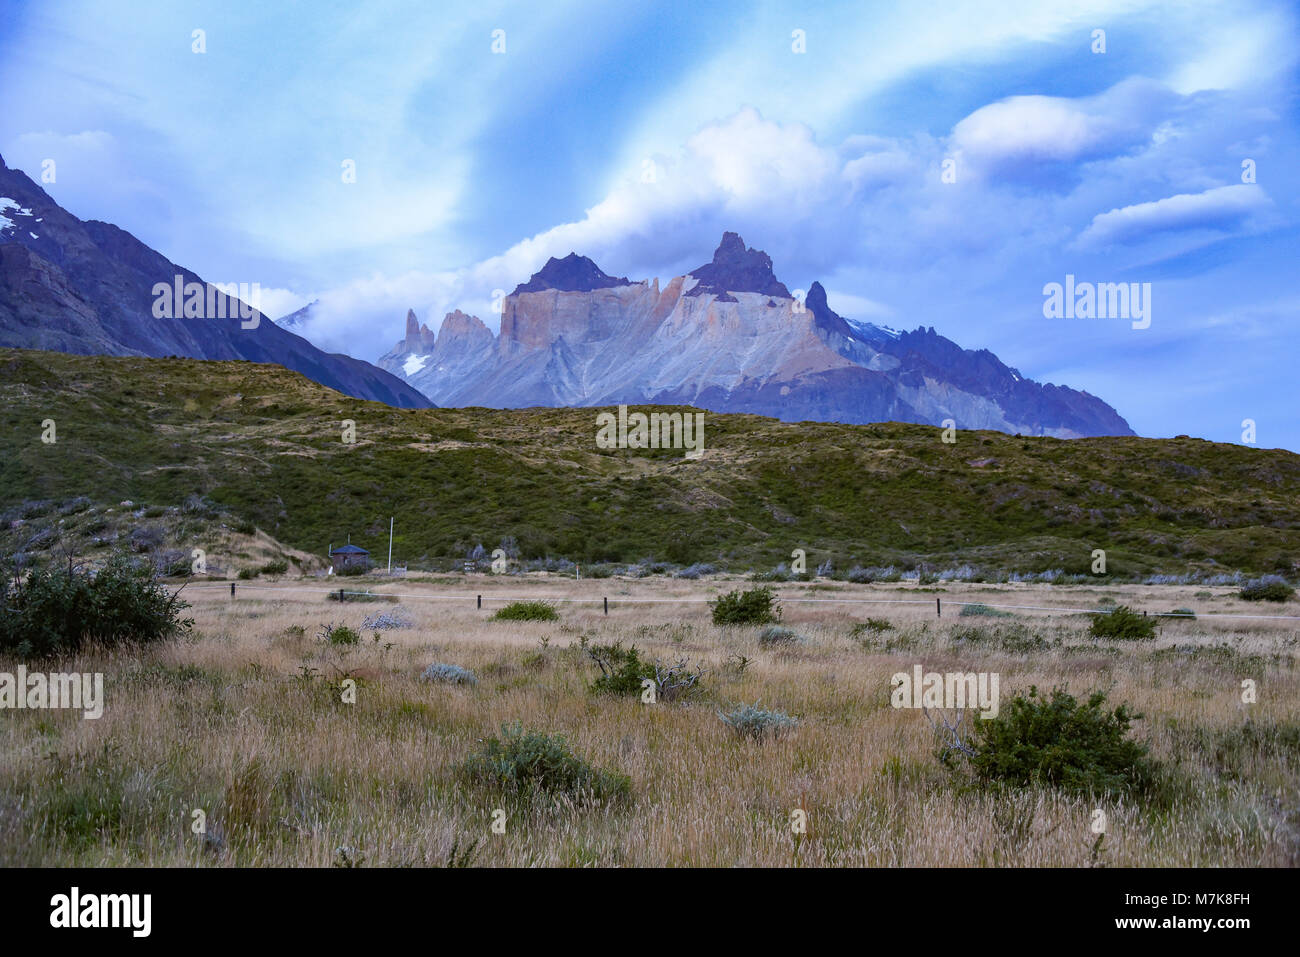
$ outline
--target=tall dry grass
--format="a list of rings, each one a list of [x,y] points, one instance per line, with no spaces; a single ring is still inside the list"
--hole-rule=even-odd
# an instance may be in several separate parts
[[[1219,588],[944,585],[945,617],[936,619],[932,593],[911,586],[781,585],[782,596],[878,598],[924,604],[785,604],[785,623],[805,639],[792,647],[762,648],[755,628],[713,627],[705,603],[619,604],[619,598],[702,599],[735,583],[532,578],[359,584],[408,596],[484,594],[485,603],[401,599],[413,627],[374,635],[361,620],[393,604],[326,601],[319,583],[285,584],[283,590],[188,588],[196,635],[141,653],[87,654],[56,669],[106,672],[106,709],[97,722],[59,711],[11,711],[0,714],[0,865],[383,865],[866,866],[1289,866],[1300,862],[1300,693],[1296,622],[1167,621],[1155,642],[1095,642],[1086,635],[1086,617],[1027,611],[1012,619],[957,618],[956,600],[1093,608],[1103,598],[1159,610],[1259,612]],[[997,671],[1004,703],[1017,690],[1064,685],[1077,695],[1099,688],[1146,715],[1134,728],[1166,771],[1160,794],[1146,800],[1094,800],[1041,789],[987,792],[939,765],[932,728],[920,712],[889,707],[890,676],[919,662],[929,670]],[[622,804],[514,803],[457,775],[455,766],[505,723],[565,734],[578,756],[631,776],[631,799]],[[578,648],[582,640],[634,644],[650,658],[699,660],[708,670],[700,697],[676,704],[598,697],[587,690],[597,671]],[[756,700],[800,719],[793,732],[765,744],[739,739],[716,716],[723,707]],[[504,597],[602,597],[614,602],[607,618],[599,605],[559,604],[560,623],[489,622]],[[474,686],[436,685],[418,678],[432,661],[459,664],[478,673]],[[360,646],[331,646],[315,636],[330,621],[361,630]],[[1042,648],[998,641],[998,627],[1023,624]],[[866,616],[889,619],[891,631],[853,630]],[[1241,680],[1257,681],[1258,703],[1241,703]],[[492,811],[506,806],[506,834],[491,833]],[[1107,813],[1101,845],[1090,827],[1097,807]],[[807,812],[808,834],[792,832],[793,810]],[[356,704],[341,700],[345,679],[356,681]],[[206,833],[192,832],[195,810],[206,814]]]

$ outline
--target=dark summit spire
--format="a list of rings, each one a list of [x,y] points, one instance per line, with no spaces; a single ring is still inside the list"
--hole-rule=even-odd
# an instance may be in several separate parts
[[[529,281],[516,287],[514,294],[552,289],[562,291],[591,291],[597,289],[631,284],[627,277],[617,278],[607,275],[590,259],[572,252],[562,259],[550,258],[540,271],[534,274]]]
[[[732,298],[727,293],[750,292],[791,299],[789,289],[774,276],[771,258],[764,252],[746,247],[738,233],[728,231],[724,234],[711,262],[691,270],[690,274],[700,282],[686,295],[693,296],[712,294],[726,301]]]

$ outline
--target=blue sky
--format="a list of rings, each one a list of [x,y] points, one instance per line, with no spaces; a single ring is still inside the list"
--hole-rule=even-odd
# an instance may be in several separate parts
[[[1099,394],[1144,435],[1188,434],[1238,443],[1244,418],[1256,420],[1259,446],[1300,449],[1293,367],[1300,352],[1297,66],[1300,17],[1288,3],[1031,2],[784,5],[743,3],[574,3],[87,2],[3,0],[0,36],[0,154],[39,180],[43,159],[57,161],[52,196],[77,216],[112,221],[211,281],[260,283],[271,315],[319,298],[323,302],[308,333],[320,346],[373,360],[401,337],[408,306],[436,329],[445,311],[462,307],[495,326],[491,295],[524,280],[550,256],[581,252],[612,274],[665,280],[707,260],[724,229],[772,255],[778,275],[793,290],[820,279],[840,314],[904,329],[930,325],[967,348],[988,348],[1027,376]],[[1045,319],[1043,287],[1070,274],[1080,281],[1152,283],[1152,325],[1139,331],[1122,319]],[[1257,181],[1243,182],[1242,161],[1254,160]],[[193,53],[193,30],[203,30],[207,52]],[[493,30],[504,30],[505,53],[493,53]],[[355,162],[356,182],[343,182],[343,161]],[[1105,30],[1105,53],[1092,52],[1096,29]]]

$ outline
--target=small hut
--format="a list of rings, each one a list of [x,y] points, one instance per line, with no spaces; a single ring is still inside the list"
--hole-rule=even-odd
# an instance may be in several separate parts
[[[341,573],[346,569],[359,568],[367,571],[370,567],[370,553],[365,549],[349,544],[335,548],[330,551],[330,559],[336,573]]]

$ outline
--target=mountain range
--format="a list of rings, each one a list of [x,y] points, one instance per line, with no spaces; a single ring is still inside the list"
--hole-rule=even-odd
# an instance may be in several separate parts
[[[925,326],[908,333],[845,319],[832,310],[821,282],[813,282],[805,298],[798,298],[776,277],[770,257],[727,231],[710,261],[660,287],[658,279],[637,281],[609,276],[590,259],[575,253],[550,261],[503,300],[499,333],[494,334],[481,319],[457,310],[446,315],[436,335],[409,310],[405,336],[377,363],[441,405],[504,408],[630,404],[683,404],[721,412],[751,412],[789,421],[955,423],[955,427],[1067,438],[1134,434],[1124,419],[1104,401],[1083,391],[1030,381],[987,350],[967,350]]]
[[[207,296],[208,284],[191,271],[173,263],[124,230],[102,221],[83,221],[62,209],[47,193],[20,170],[8,168],[0,156],[0,346],[88,354],[159,357],[171,355],[205,359],[238,359],[282,365],[347,395],[407,408],[430,406],[429,400],[400,378],[352,356],[324,352],[305,339],[273,323],[245,304],[220,292]],[[174,289],[179,277],[181,289],[192,283],[204,291],[203,301],[218,306],[200,318],[169,318],[156,313],[182,314],[181,308],[159,309],[158,284]]]
[[[833,311],[819,281],[801,298],[776,277],[770,257],[727,231],[710,261],[666,283],[611,276],[584,255],[553,258],[503,300],[498,333],[460,309],[446,314],[436,334],[408,311],[405,336],[375,365],[346,355],[326,353],[298,333],[310,330],[311,305],[275,322],[215,288],[111,223],[79,219],[61,208],[38,184],[0,159],[0,346],[91,354],[245,360],[282,365],[347,395],[407,408],[440,405],[507,408],[633,404],[687,405],[719,412],[753,412],[787,421],[906,422],[1069,438],[1134,433],[1114,408],[1087,392],[1028,380],[987,350],[970,351],[922,326],[909,333],[846,319]],[[207,308],[183,317],[181,291],[207,290]],[[159,289],[177,289],[173,310],[160,309]]]

